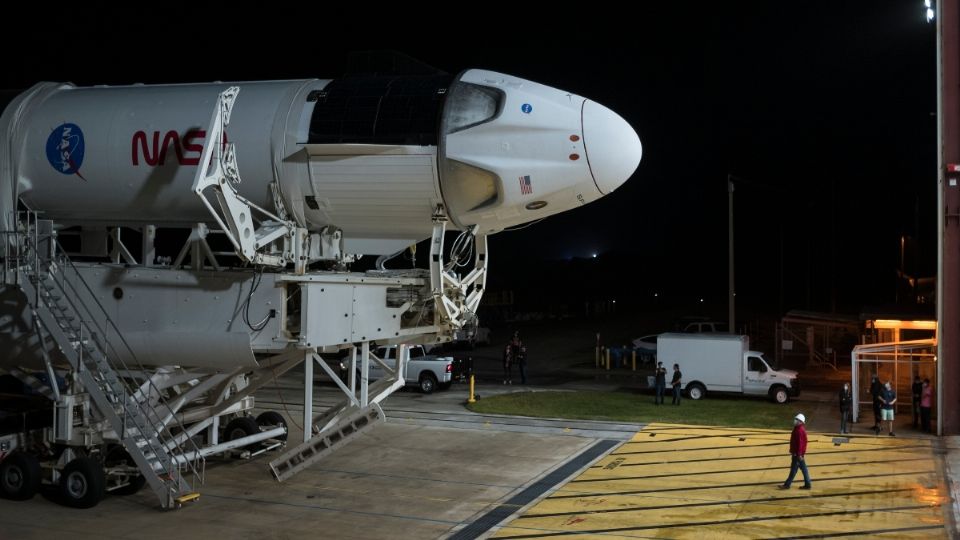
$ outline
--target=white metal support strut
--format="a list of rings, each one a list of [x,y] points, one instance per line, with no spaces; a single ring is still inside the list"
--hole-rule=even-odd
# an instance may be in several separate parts
[[[455,260],[445,265],[443,256],[446,227],[448,219],[442,207],[438,207],[433,216],[433,233],[431,245],[430,266],[431,284],[441,327],[450,325],[454,330],[463,327],[469,316],[475,313],[484,291],[487,272],[488,250],[486,235],[478,235],[476,225],[469,232],[475,243],[474,250],[475,256],[473,269],[463,278],[455,271]]]
[[[306,249],[307,231],[289,220],[285,220],[258,206],[238,193],[236,186],[241,183],[233,143],[224,141],[224,130],[229,123],[232,107],[241,88],[234,86],[226,89],[219,95],[212,116],[192,189],[201,200],[232,244],[237,254],[242,260],[255,264],[282,268],[288,263],[294,263],[297,275],[305,273],[307,264]],[[280,252],[269,253],[260,249],[278,241],[283,241],[284,247]],[[209,189],[214,192],[220,207],[220,212],[215,208],[204,194]],[[253,210],[269,218],[258,226],[253,222]],[[280,199],[275,199],[276,203],[280,205]]]

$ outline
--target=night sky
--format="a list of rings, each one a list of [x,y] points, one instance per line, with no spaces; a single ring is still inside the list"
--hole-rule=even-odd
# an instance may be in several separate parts
[[[687,303],[701,298],[725,314],[727,277],[727,174],[736,174],[736,252],[738,303],[772,314],[791,308],[856,313],[866,305],[887,305],[910,296],[897,288],[896,272],[902,265],[909,275],[934,276],[936,258],[936,132],[935,27],[925,21],[921,0],[854,2],[727,2],[705,9],[686,2],[660,2],[654,7],[631,7],[631,13],[583,6],[568,13],[544,13],[542,8],[472,4],[462,7],[420,4],[414,12],[353,11],[327,3],[321,10],[273,2],[247,14],[230,8],[218,28],[209,8],[157,4],[154,11],[92,4],[68,12],[46,11],[23,23],[31,39],[6,38],[1,88],[24,88],[40,80],[70,81],[80,85],[335,77],[345,72],[349,51],[394,49],[450,73],[473,67],[500,71],[576,93],[610,107],[634,125],[644,146],[644,158],[633,178],[611,195],[585,207],[491,239],[493,287],[510,288],[525,271],[580,268],[575,259],[600,254],[607,275],[597,293],[629,297],[640,308],[656,291],[660,302]],[[487,12],[474,18],[461,15],[463,8]]]

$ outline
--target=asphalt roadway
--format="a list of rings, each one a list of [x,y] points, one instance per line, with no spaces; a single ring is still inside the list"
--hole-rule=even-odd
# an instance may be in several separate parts
[[[960,439],[938,439],[901,432],[894,438],[857,433],[841,440],[826,426],[811,425],[810,467],[815,489],[778,491],[789,464],[786,431],[610,423],[478,415],[465,410],[466,385],[457,386],[428,396],[407,389],[385,400],[386,421],[316,465],[280,484],[268,472],[269,453],[246,460],[209,460],[200,500],[174,512],[161,511],[149,490],[129,497],[109,497],[89,511],[65,508],[39,496],[24,502],[0,500],[0,540],[55,537],[86,538],[458,538],[628,537],[633,538],[815,538],[841,537],[956,538],[957,484],[946,479],[960,468]],[[257,393],[259,410],[275,410],[299,423],[302,406],[300,383],[295,375]],[[616,388],[616,383],[579,380],[549,389]],[[315,409],[338,399],[332,386],[317,386],[314,398]],[[538,390],[518,386],[484,385],[478,391],[486,396],[503,391]],[[813,394],[803,403],[806,410],[830,407]],[[300,436],[292,425],[291,440]]]

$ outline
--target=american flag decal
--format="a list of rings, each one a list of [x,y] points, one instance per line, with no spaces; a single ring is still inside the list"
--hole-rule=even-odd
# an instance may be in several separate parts
[[[522,194],[532,194],[532,185],[530,175],[527,175],[519,177],[519,181]]]

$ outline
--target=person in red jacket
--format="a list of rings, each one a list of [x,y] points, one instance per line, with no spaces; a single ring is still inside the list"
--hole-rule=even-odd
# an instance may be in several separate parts
[[[804,459],[807,445],[807,437],[805,429],[805,417],[801,412],[794,417],[794,426],[790,441],[790,451],[792,458],[790,472],[788,477],[784,483],[778,487],[781,489],[789,489],[799,467],[802,472],[804,479],[804,485],[799,489],[811,489],[812,485]]]

